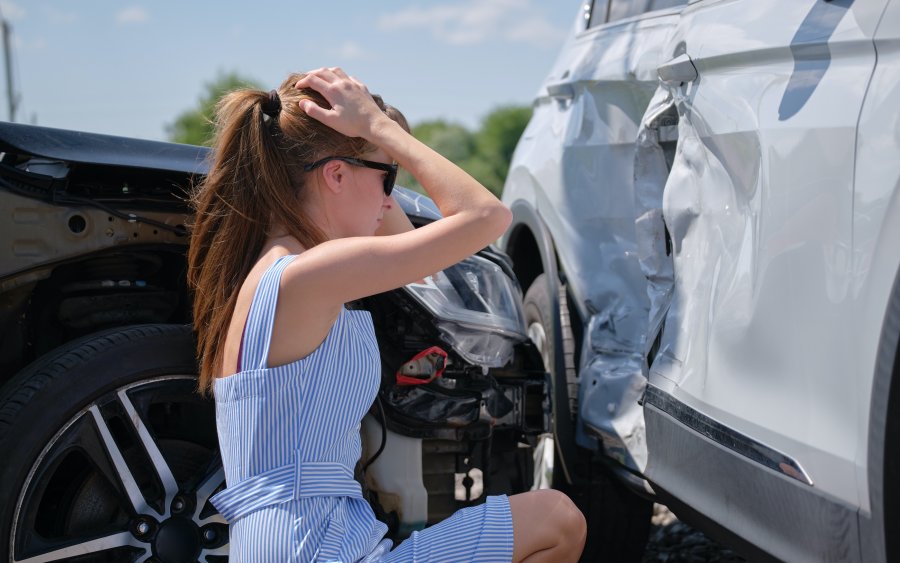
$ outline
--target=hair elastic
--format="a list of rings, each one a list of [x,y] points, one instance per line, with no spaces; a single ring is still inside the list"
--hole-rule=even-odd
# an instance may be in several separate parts
[[[261,107],[264,114],[273,118],[277,117],[281,110],[282,106],[280,98],[277,91],[273,89],[269,93],[267,99],[262,102]]]

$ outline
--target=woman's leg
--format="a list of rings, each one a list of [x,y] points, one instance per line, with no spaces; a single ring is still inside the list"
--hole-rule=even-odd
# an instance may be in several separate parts
[[[513,524],[514,538],[513,563],[533,563],[550,562],[554,563],[577,562],[582,553],[586,536],[586,524],[583,514],[566,495],[554,490],[538,490],[511,496],[509,500]]]

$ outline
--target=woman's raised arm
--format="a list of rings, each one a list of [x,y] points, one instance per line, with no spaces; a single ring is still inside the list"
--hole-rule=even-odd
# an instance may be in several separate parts
[[[296,86],[316,89],[332,107],[324,108],[310,100],[301,101],[301,108],[310,116],[347,136],[361,137],[383,150],[414,176],[424,188],[443,214],[443,218],[419,229],[389,236],[353,237],[327,241],[305,252],[285,273],[286,278],[296,280],[311,295],[339,304],[395,288],[427,276],[458,262],[488,245],[503,233],[511,221],[511,213],[492,193],[461,169],[407,133],[378,108],[363,85],[340,70],[332,68],[309,72]]]

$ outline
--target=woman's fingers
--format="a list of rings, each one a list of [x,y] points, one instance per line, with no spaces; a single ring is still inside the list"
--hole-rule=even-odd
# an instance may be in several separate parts
[[[360,88],[366,93],[371,95],[366,85],[359,80],[354,77],[351,76],[347,78],[358,87]]]
[[[330,68],[319,68],[305,73],[304,77],[299,80],[295,83],[295,88],[312,87],[313,83],[318,84],[321,86],[334,84],[343,78],[332,69]]]
[[[329,115],[327,110],[311,100],[302,100],[299,104],[301,109],[309,116],[321,122],[325,123]]]
[[[325,92],[331,84],[331,82],[327,81],[324,77],[316,73],[311,73],[306,73],[306,75],[295,83],[295,88],[309,88],[318,91],[324,95]]]
[[[355,78],[349,76],[339,68],[335,67],[314,70],[309,72],[294,84],[295,88],[310,88],[319,92],[331,102],[330,97],[340,96],[347,98],[362,95],[371,97],[366,86]]]
[[[327,83],[332,84],[340,80],[349,78],[343,70],[338,67],[331,67],[327,68],[324,67],[309,71],[295,85],[295,87],[305,87],[300,85],[309,77],[315,77]]]
[[[372,124],[380,118],[386,118],[378,107],[365,85],[358,80],[348,75],[338,67],[316,69],[310,72],[296,82],[295,87],[312,89],[320,93],[332,108],[325,109],[310,101],[300,102],[300,107],[311,117],[348,136],[364,137],[371,132]]]

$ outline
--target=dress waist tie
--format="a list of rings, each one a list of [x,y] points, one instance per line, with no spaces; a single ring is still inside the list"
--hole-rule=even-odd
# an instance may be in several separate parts
[[[362,498],[360,484],[354,479],[352,470],[342,463],[334,462],[294,462],[264,472],[246,479],[215,494],[209,500],[225,519],[230,523],[252,512],[268,506],[302,498],[322,496],[344,496]]]

